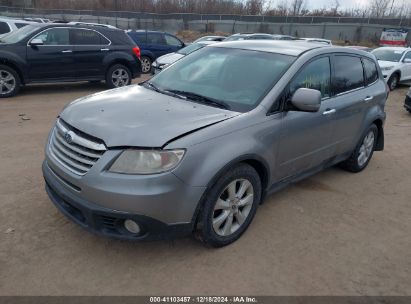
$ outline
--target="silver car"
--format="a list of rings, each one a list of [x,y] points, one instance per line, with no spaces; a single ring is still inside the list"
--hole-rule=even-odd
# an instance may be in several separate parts
[[[352,172],[359,172],[366,167],[374,152],[384,150],[384,108],[388,92],[382,75],[374,56],[368,53],[346,48],[326,47],[316,44],[279,41],[243,41],[218,43],[203,48],[185,57],[144,83],[99,93],[72,102],[60,114],[49,136],[43,170],[47,192],[58,209],[77,224],[97,234],[132,240],[155,239],[193,234],[210,246],[224,246],[238,239],[251,223],[259,205],[269,193],[324,169],[337,164]]]

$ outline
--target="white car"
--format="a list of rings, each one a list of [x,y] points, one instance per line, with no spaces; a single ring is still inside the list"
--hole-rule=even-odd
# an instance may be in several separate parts
[[[381,47],[372,51],[372,54],[374,54],[378,60],[380,66],[385,79],[390,89],[390,90],[394,90],[400,82],[411,80],[411,48],[399,47]]]
[[[16,19],[6,18],[0,18],[0,38],[27,25],[31,24],[36,22],[34,22]]]
[[[304,40],[308,42],[319,43],[332,46],[332,41],[327,39],[317,38],[299,38],[299,40]]]

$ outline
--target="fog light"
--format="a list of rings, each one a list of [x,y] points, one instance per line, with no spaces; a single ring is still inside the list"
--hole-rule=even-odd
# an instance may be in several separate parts
[[[124,221],[124,226],[126,229],[128,231],[132,233],[137,234],[140,232],[140,227],[135,221],[128,219]]]

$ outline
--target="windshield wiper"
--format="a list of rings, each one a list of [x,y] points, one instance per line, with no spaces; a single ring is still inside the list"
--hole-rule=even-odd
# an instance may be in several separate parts
[[[163,90],[159,88],[151,82],[147,80],[140,83],[138,84],[144,86],[150,89],[155,91],[156,92],[174,97],[186,100],[186,97],[180,95],[174,92],[166,90]]]
[[[230,106],[226,103],[223,101],[208,97],[192,92],[177,90],[167,90],[167,92],[170,92],[178,95],[183,96],[193,101],[196,101],[202,103],[211,105],[217,107],[229,110]]]

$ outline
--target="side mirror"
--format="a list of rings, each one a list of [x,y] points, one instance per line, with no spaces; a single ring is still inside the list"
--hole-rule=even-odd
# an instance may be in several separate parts
[[[44,43],[42,39],[36,38],[34,40],[33,38],[30,42],[30,45],[33,46],[43,45]]]
[[[405,63],[411,63],[411,59],[410,58],[406,58],[402,61]]]
[[[305,88],[299,88],[294,94],[291,99],[291,103],[299,110],[306,112],[317,112],[319,109],[321,105],[321,92],[317,90]]]

